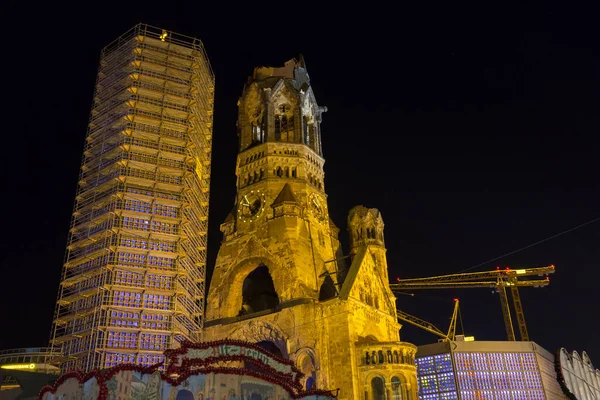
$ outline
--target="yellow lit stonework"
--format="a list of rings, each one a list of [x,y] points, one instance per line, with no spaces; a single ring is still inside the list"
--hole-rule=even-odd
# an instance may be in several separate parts
[[[224,237],[217,258],[208,296],[206,321],[203,336],[205,341],[227,338],[240,339],[261,344],[271,350],[295,361],[304,374],[306,388],[339,389],[339,399],[417,399],[416,369],[414,363],[416,346],[400,341],[394,294],[389,289],[382,220],[379,211],[358,206],[349,213],[350,255],[344,257],[338,238],[339,230],[330,218],[324,179],[320,124],[325,107],[318,107],[313,94],[303,58],[288,61],[283,68],[258,68],[245,87],[239,102],[238,132],[240,141],[240,150],[237,161],[237,198],[232,211],[221,226]]]

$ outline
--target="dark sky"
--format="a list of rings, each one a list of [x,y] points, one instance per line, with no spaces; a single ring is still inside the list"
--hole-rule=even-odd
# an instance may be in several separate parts
[[[315,2],[249,2],[241,7],[231,2],[160,2],[81,3],[80,8],[51,3],[37,4],[24,1],[2,6],[2,70],[3,104],[2,200],[3,222],[0,286],[0,348],[43,345],[47,343],[64,254],[100,49],[139,21],[202,39],[216,75],[213,169],[210,217],[209,269],[213,265],[220,238],[219,227],[233,204],[236,148],[236,102],[247,77],[257,65],[280,65],[302,51],[318,103],[328,107],[322,127],[329,209],[345,240],[346,213],[356,204],[379,208],[384,218],[390,277],[414,277],[455,273],[600,217],[599,147],[600,67],[599,27],[595,11],[556,1],[541,5],[480,2],[476,4],[396,2],[392,8],[372,2],[333,7]],[[521,290],[531,338],[553,353],[559,347],[586,352],[600,365],[599,336],[600,220],[475,270],[494,269],[496,265],[519,267],[555,264],[557,269],[548,288]],[[485,289],[456,292],[417,292],[414,297],[399,296],[398,307],[447,329],[453,297],[460,297],[465,331],[480,340],[502,340],[505,336],[498,296]],[[401,339],[423,345],[438,338],[406,325],[401,332]]]

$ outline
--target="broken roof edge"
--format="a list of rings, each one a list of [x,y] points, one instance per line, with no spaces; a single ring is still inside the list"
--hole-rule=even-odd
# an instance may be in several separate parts
[[[286,78],[294,80],[296,79],[295,72],[296,68],[301,68],[306,69],[306,66],[303,54],[299,54],[297,58],[292,58],[285,62],[282,67],[262,66],[254,68],[254,72],[252,78],[253,80],[258,81],[267,79],[271,77],[275,77]]]

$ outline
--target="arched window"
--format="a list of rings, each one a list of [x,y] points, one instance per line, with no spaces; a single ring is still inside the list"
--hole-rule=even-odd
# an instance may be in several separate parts
[[[382,378],[380,377],[374,377],[371,381],[372,400],[385,400],[385,384]]]
[[[387,353],[387,362],[389,363],[393,363],[393,358],[391,350],[388,350]]]
[[[258,122],[253,122],[251,126],[252,126],[252,141],[255,143],[260,143],[264,142],[264,132],[263,128],[259,125],[258,126]]]
[[[274,128],[275,140],[280,141],[281,139],[281,116],[275,116],[274,124]]]
[[[370,355],[368,351],[367,350],[365,357],[365,361],[366,365],[370,365]]]
[[[326,276],[323,283],[320,288],[319,295],[319,301],[324,301],[335,297],[336,295],[336,291],[335,286],[333,281],[329,275],[326,275]]]
[[[372,351],[371,356],[371,362],[372,364],[376,364],[377,363],[377,359],[376,352],[374,351]]]
[[[289,167],[285,167],[285,175],[288,179],[290,175],[290,172]]]
[[[396,376],[391,377],[392,400],[400,400],[402,399],[401,388],[401,379]]]
[[[279,299],[274,287],[273,281],[267,267],[265,266],[259,266],[247,276],[243,283],[242,290],[242,309],[239,314],[252,313],[275,308],[279,303]]]
[[[281,105],[277,111],[274,119],[275,137],[276,141],[293,142],[294,140],[294,117],[291,115],[289,115],[289,105]]]
[[[292,169],[292,173],[291,173],[293,178],[296,178],[297,176],[297,171],[296,167],[293,167]]]
[[[384,362],[384,358],[383,351],[379,350],[378,353],[378,362],[379,364],[383,364]]]
[[[261,181],[264,177],[264,169],[261,168],[260,170],[259,179],[261,179]]]
[[[393,352],[394,363],[399,363],[399,359],[398,352],[396,351]]]
[[[315,363],[313,357],[310,353],[304,353],[298,357],[297,361],[297,365],[300,370],[304,376],[305,381],[304,386],[306,390],[316,389],[316,372]]]
[[[282,177],[283,172],[281,167],[277,167],[276,174],[278,177]]]

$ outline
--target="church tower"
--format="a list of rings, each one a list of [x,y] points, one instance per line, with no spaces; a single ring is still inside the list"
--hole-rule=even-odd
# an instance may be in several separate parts
[[[221,227],[223,239],[217,258],[208,296],[204,341],[231,338],[254,342],[280,356],[294,360],[305,375],[305,388],[339,389],[339,399],[417,399],[416,369],[414,365],[416,346],[399,341],[399,325],[396,317],[395,298],[389,288],[383,236],[383,221],[378,210],[358,206],[351,211],[348,221],[351,248],[349,269],[344,267],[344,258],[338,238],[339,230],[330,218],[324,183],[324,162],[321,138],[321,120],[327,108],[318,105],[312,90],[304,59],[300,56],[285,63],[283,67],[258,67],[249,79],[238,102],[238,123],[239,151],[236,168],[237,184],[236,204]]]

